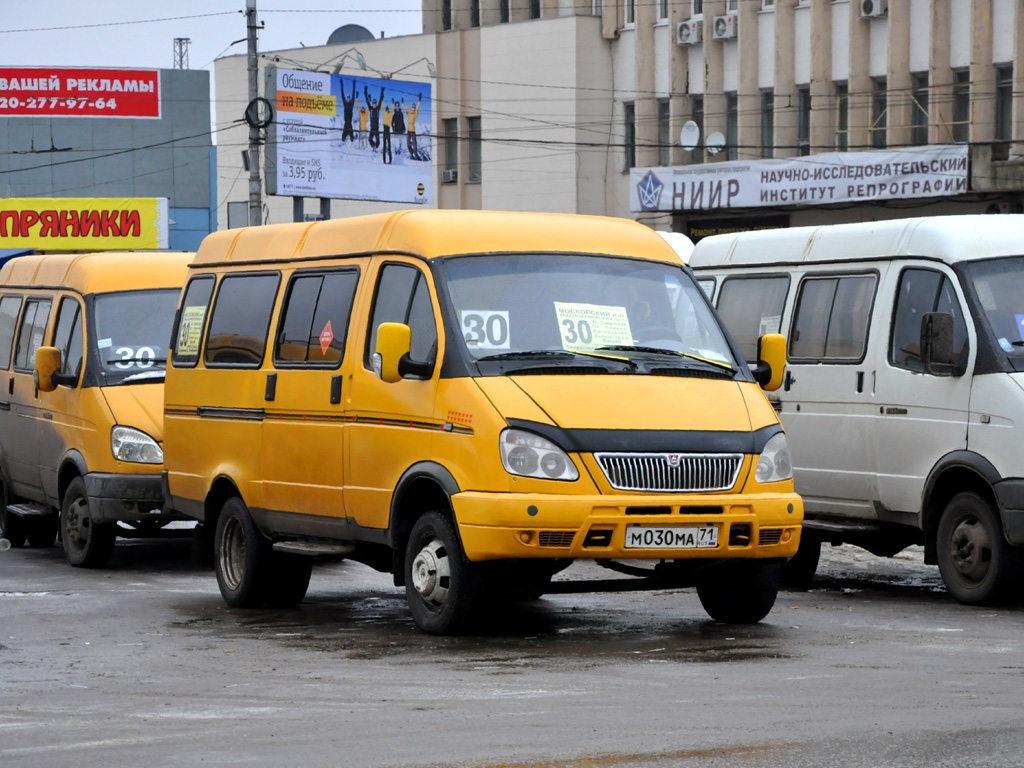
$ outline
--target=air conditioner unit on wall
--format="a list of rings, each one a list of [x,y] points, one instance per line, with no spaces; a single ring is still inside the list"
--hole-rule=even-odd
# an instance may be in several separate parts
[[[441,173],[441,182],[444,184],[452,184],[458,182],[458,171],[454,169],[443,169]]]
[[[692,19],[677,23],[676,38],[676,44],[681,46],[699,44],[702,40],[702,19]]]
[[[713,20],[713,39],[717,40],[732,39],[737,37],[738,25],[738,13],[730,13],[723,16],[716,16]]]
[[[888,7],[888,0],[860,0],[860,14],[861,18],[872,18],[887,15]]]

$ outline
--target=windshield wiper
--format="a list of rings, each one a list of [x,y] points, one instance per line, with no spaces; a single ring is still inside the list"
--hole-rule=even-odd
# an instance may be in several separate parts
[[[602,350],[631,352],[635,352],[643,354],[656,354],[687,358],[735,373],[735,369],[729,364],[692,354],[678,351],[661,348],[641,346],[623,345],[610,345],[598,348],[598,351]]]
[[[564,350],[530,350],[528,351],[517,351],[493,354],[478,358],[476,362],[503,360],[530,359],[540,357],[573,357],[576,353]]]

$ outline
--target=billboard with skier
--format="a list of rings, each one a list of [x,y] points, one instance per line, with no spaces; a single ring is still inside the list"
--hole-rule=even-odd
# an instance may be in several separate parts
[[[422,204],[430,203],[433,183],[431,134],[432,108],[430,83],[270,68],[268,72],[267,98],[274,107],[274,118],[269,128],[266,161],[267,190],[272,195],[370,200]]]

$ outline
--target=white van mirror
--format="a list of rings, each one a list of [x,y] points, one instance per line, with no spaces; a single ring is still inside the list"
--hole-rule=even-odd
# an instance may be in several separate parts
[[[954,320],[952,314],[937,312],[923,314],[922,320],[920,346],[924,368],[926,372],[934,375],[949,376],[954,374],[953,358]]]

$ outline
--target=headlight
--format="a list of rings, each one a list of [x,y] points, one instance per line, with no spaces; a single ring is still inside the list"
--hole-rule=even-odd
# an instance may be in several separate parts
[[[506,429],[500,434],[499,445],[503,467],[510,473],[516,475],[558,480],[575,481],[579,476],[577,469],[566,453],[550,441],[533,433],[516,429]]]
[[[162,464],[165,459],[161,448],[151,437],[140,431],[129,427],[117,426],[111,431],[111,446],[113,455],[117,460],[134,463],[157,464]]]
[[[793,475],[791,454],[785,434],[780,432],[768,440],[758,460],[755,476],[758,483],[767,483],[791,479]]]

